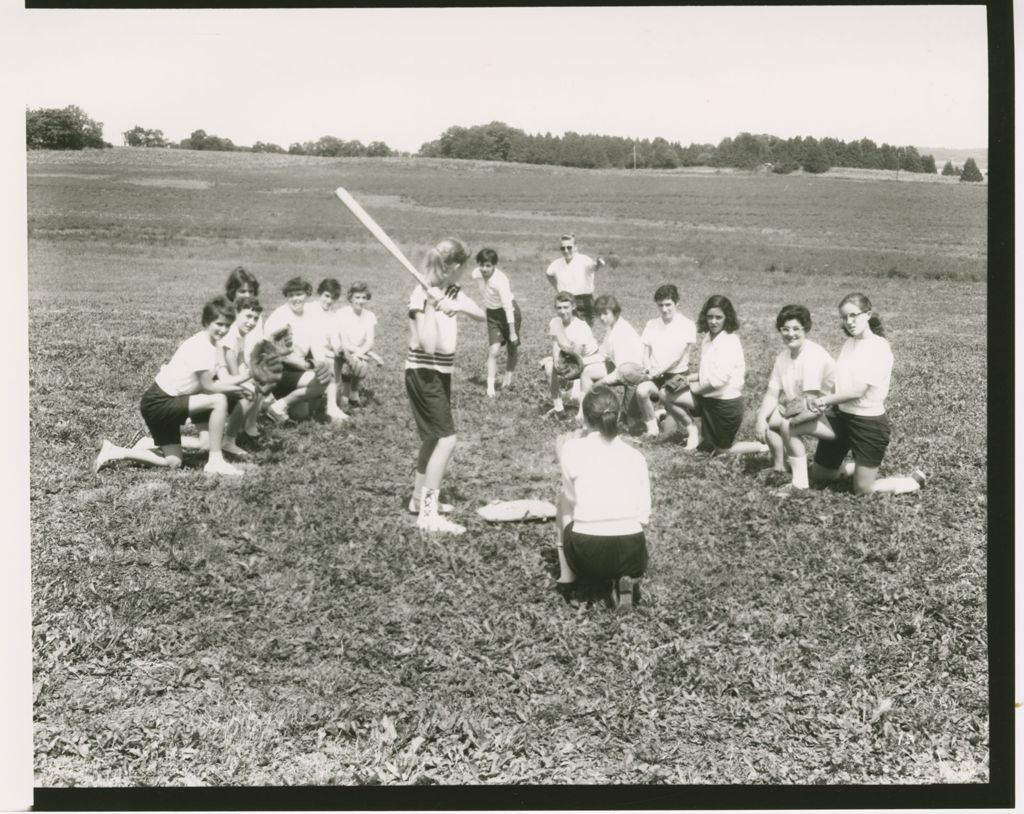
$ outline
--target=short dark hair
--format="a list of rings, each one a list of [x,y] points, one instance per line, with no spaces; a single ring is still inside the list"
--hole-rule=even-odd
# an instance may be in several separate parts
[[[243,266],[239,265],[230,272],[225,285],[225,292],[228,299],[233,301],[236,295],[238,290],[244,286],[251,287],[253,291],[253,297],[259,294],[259,284],[255,277],[244,268]]]
[[[671,299],[674,303],[678,303],[680,298],[678,290],[676,286],[672,284],[665,284],[658,287],[654,294],[654,302],[660,302],[666,299]]]
[[[310,283],[301,276],[297,276],[290,279],[285,283],[282,289],[282,293],[286,298],[295,293],[302,292],[308,296],[312,294],[312,287]]]
[[[723,295],[711,295],[703,305],[698,318],[698,332],[708,333],[707,312],[712,308],[717,308],[721,310],[725,317],[723,329],[726,333],[731,333],[739,329],[739,324],[734,307],[729,299]]]
[[[804,305],[785,305],[779,312],[776,319],[775,324],[777,330],[781,330],[784,324],[791,320],[797,320],[802,326],[805,331],[810,331],[812,324],[811,316],[809,311]]]
[[[557,292],[554,301],[556,305],[560,302],[568,302],[573,306],[573,310],[575,313],[576,305],[575,296],[569,292],[562,290]]]
[[[611,311],[617,318],[621,313],[621,307],[614,295],[602,295],[595,299],[593,306],[593,312],[598,315],[606,311]]]
[[[476,258],[477,263],[484,263],[486,262],[496,266],[499,261],[498,253],[494,249],[488,248],[483,248],[477,253]]]
[[[340,298],[342,289],[340,284],[335,278],[324,278],[319,284],[317,288],[317,295],[327,292],[331,294],[336,299]]]
[[[244,310],[252,310],[258,313],[263,312],[263,307],[258,299],[253,296],[243,296],[234,301],[234,305],[236,312],[236,314]]]
[[[373,298],[367,283],[360,281],[358,281],[351,284],[348,290],[347,295],[348,301],[351,301],[353,297],[356,293],[364,293],[368,301]]]
[[[221,317],[234,321],[236,314],[235,305],[225,296],[219,296],[205,303],[202,312],[202,327],[206,327]]]

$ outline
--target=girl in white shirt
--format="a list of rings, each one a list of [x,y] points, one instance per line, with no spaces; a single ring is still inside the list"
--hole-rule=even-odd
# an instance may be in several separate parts
[[[883,404],[889,390],[894,359],[880,319],[866,296],[860,293],[850,293],[839,302],[840,325],[847,338],[836,361],[835,392],[820,396],[811,402],[811,408],[821,413],[835,407],[827,414],[836,438],[819,441],[810,473],[811,480],[830,483],[850,471],[842,465],[848,452],[853,454],[853,490],[856,495],[872,492],[904,493],[919,490],[925,481],[925,474],[917,469],[912,475],[877,479],[878,469],[890,439],[891,427]]]
[[[471,278],[478,282],[483,306],[485,310],[489,347],[486,368],[487,397],[494,398],[496,394],[495,388],[498,354],[502,346],[507,346],[507,364],[502,386],[504,390],[511,387],[513,373],[517,365],[520,340],[521,312],[512,292],[508,276],[497,267],[498,255],[494,249],[484,248],[476,254],[478,266],[471,274]]]
[[[648,551],[644,531],[651,512],[650,479],[646,460],[641,453],[618,437],[619,398],[608,387],[597,385],[583,398],[584,427],[582,436],[565,440],[557,450],[563,480],[557,502],[556,529],[560,571],[556,589],[569,602],[577,579],[609,584],[607,603],[614,607],[627,607],[640,601],[640,579],[647,569]]]
[[[785,475],[787,454],[792,475],[792,488],[808,488],[807,453],[800,436],[812,436],[823,440],[836,437],[826,417],[807,408],[808,401],[831,392],[834,388],[835,362],[825,349],[806,337],[813,324],[809,310],[803,305],[786,305],[779,311],[775,323],[784,347],[776,358],[767,388],[755,420],[755,434],[758,440],[769,445],[773,472]]]
[[[347,294],[349,305],[337,310],[333,340],[335,348],[335,379],[342,381],[341,407],[361,407],[360,391],[361,383],[368,373],[370,360],[382,365],[381,357],[373,351],[377,321],[375,314],[365,307],[372,297],[369,287],[364,281],[351,284]]]
[[[757,442],[736,442],[735,438],[743,419],[744,405],[742,390],[745,380],[745,359],[737,332],[739,325],[735,310],[730,300],[722,295],[713,295],[704,303],[698,318],[698,331],[703,333],[698,373],[688,375],[689,391],[676,401],[700,419],[699,434],[696,426],[690,428],[690,433],[698,433],[697,449],[722,454],[748,454],[768,452],[768,445]]]

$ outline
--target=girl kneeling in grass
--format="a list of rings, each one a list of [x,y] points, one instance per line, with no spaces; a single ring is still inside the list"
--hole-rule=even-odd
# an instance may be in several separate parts
[[[210,474],[238,476],[244,473],[224,460],[223,452],[244,455],[244,450],[224,442],[225,436],[235,437],[243,419],[241,411],[231,412],[240,395],[248,390],[242,385],[250,376],[214,378],[217,361],[217,344],[228,332],[235,318],[235,307],[224,297],[218,297],[204,305],[202,316],[202,330],[181,344],[167,364],[162,367],[139,403],[142,416],[161,454],[152,449],[117,447],[104,439],[94,465],[94,472],[118,460],[130,460],[153,466],[179,468],[182,462],[181,427],[189,417],[202,430],[209,430],[209,459],[203,470]]]
[[[916,469],[911,476],[897,476],[877,479],[878,469],[890,440],[891,426],[883,404],[889,390],[894,359],[880,319],[866,296],[860,293],[850,293],[839,302],[840,325],[847,338],[836,360],[835,392],[817,397],[809,404],[813,410],[826,415],[835,435],[834,439],[823,439],[818,443],[809,479],[820,482],[832,482],[850,471],[842,466],[847,453],[853,453],[853,490],[856,495],[872,492],[903,493],[917,491],[925,484],[925,474]],[[793,432],[801,432],[798,426]]]
[[[562,482],[557,502],[556,530],[560,572],[556,588],[568,602],[576,577],[595,582],[610,582],[610,603],[613,607],[636,605],[640,600],[640,580],[647,568],[648,552],[643,528],[648,523],[651,509],[650,482],[647,462],[641,453],[618,437],[619,400],[608,386],[596,385],[583,399],[584,428],[582,436],[566,440],[557,451],[561,466]]]
[[[462,267],[469,255],[464,243],[453,238],[446,238],[428,252],[424,262],[423,276],[430,288],[417,287],[410,296],[408,307],[410,334],[405,370],[405,385],[421,442],[417,458],[413,493],[408,509],[417,515],[417,525],[422,531],[461,534],[466,528],[441,516],[454,508],[439,501],[441,482],[457,441],[451,409],[451,381],[457,338],[456,316],[461,312],[480,322],[485,318],[484,311],[455,285]]]
[[[742,389],[745,381],[745,360],[741,343],[737,333],[739,326],[736,312],[730,300],[722,295],[712,295],[704,304],[698,317],[698,331],[703,333],[698,373],[688,375],[689,389],[675,402],[700,419],[697,449],[718,454],[748,454],[768,452],[767,445],[757,442],[735,442],[744,412]],[[690,433],[697,433],[697,427],[690,427]]]
[[[806,450],[800,436],[811,436],[821,439],[834,439],[835,435],[827,419],[822,415],[809,409],[808,405],[811,400],[832,392],[835,378],[835,362],[826,350],[806,337],[812,325],[809,309],[801,305],[785,305],[778,314],[775,323],[785,348],[777,355],[755,422],[755,435],[759,441],[769,446],[773,472],[786,474],[786,455],[792,472],[792,486],[797,489],[809,487]]]

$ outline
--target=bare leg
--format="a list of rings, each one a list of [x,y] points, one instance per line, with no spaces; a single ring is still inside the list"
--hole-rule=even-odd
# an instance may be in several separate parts
[[[487,396],[491,398],[495,397],[495,385],[497,369],[497,357],[501,346],[500,342],[489,345],[488,355],[486,363],[486,378]]]
[[[659,434],[658,424],[655,415],[655,410],[652,398],[657,396],[658,392],[657,388],[653,382],[645,381],[636,386],[636,395],[645,425],[645,437],[657,437]]]
[[[132,461],[150,466],[178,469],[182,462],[182,449],[180,445],[166,445],[162,447],[163,455],[157,453],[154,449],[141,447],[126,448],[114,445],[104,439],[101,444],[101,448],[93,466],[94,473],[116,461],[125,460]]]
[[[507,346],[507,350],[506,371],[503,380],[503,388],[509,388],[512,383],[513,374],[518,364],[518,344],[510,342]]]

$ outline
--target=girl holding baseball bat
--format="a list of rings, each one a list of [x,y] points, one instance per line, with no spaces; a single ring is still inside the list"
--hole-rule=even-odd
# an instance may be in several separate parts
[[[413,494],[408,507],[410,512],[417,514],[417,525],[422,531],[461,535],[466,528],[442,516],[454,508],[439,501],[442,480],[456,445],[456,432],[451,410],[451,379],[457,340],[457,314],[464,314],[479,322],[485,319],[484,311],[455,284],[469,255],[465,245],[457,239],[445,238],[427,252],[422,269],[423,285],[418,286],[411,294],[408,305],[410,337],[405,369],[405,385],[421,442],[417,457]]]
[[[810,311],[802,305],[786,305],[779,311],[775,324],[785,348],[776,357],[767,388],[755,420],[755,437],[769,447],[773,471],[784,475],[788,458],[794,488],[808,488],[807,452],[800,436],[811,436],[821,439],[834,439],[835,435],[826,417],[808,408],[809,401],[833,391],[836,364],[826,350],[806,337],[812,326]]]
[[[609,604],[614,607],[626,607],[640,602],[640,579],[646,571],[648,555],[644,526],[648,523],[651,509],[650,481],[647,463],[643,455],[618,437],[619,399],[608,386],[596,385],[583,398],[584,428],[581,436],[569,438],[556,447],[562,475],[561,487],[556,504],[556,529],[560,572],[556,588],[566,601],[570,600],[577,577],[590,582],[603,582],[609,585]]]
[[[903,493],[920,490],[926,480],[922,470],[915,470],[911,476],[895,476],[877,479],[878,469],[890,440],[891,426],[885,411],[884,401],[889,391],[894,358],[879,316],[864,293],[850,293],[841,300],[838,307],[841,328],[847,337],[836,360],[835,391],[812,399],[809,405],[814,412],[826,415],[835,437],[823,439],[818,443],[809,479],[820,482],[833,482],[849,471],[842,466],[847,453],[853,453],[853,492],[858,495],[872,492]]]

